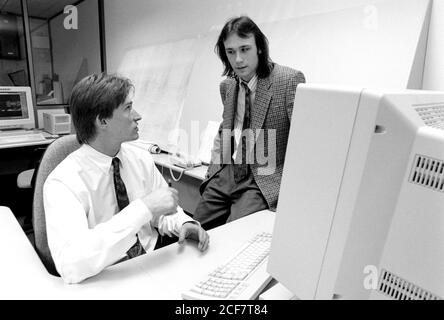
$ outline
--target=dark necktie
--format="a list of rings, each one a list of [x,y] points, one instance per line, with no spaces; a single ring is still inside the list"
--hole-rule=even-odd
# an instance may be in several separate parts
[[[126,188],[124,183],[120,175],[120,162],[119,158],[115,157],[112,160],[113,174],[115,191],[118,205],[119,209],[119,212],[129,204],[129,200]],[[140,242],[137,234],[136,233],[137,242],[127,251],[127,255],[129,259],[140,255],[146,253],[146,252]]]
[[[239,160],[239,156],[241,153],[242,160],[240,164],[234,164],[234,179],[237,184],[246,177],[248,176],[249,170],[249,166],[247,163],[247,140],[249,136],[245,130],[250,129],[250,124],[251,102],[251,92],[246,83],[241,80],[241,84],[245,91],[245,109],[243,121],[242,132],[241,138],[239,142],[236,156],[236,160]]]

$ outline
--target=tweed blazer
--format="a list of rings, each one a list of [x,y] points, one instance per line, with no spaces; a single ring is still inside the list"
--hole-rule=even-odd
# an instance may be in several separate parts
[[[297,84],[306,82],[302,72],[286,67],[275,64],[270,76],[258,80],[254,104],[251,110],[251,128],[257,134],[254,153],[263,155],[269,159],[274,156],[275,166],[269,166],[270,162],[264,164],[255,157],[254,162],[250,166],[255,180],[268,204],[270,210],[276,210],[290,126],[294,100]],[[238,90],[238,81],[233,78],[228,78],[220,83],[220,93],[224,107],[223,114],[223,119],[213,148],[212,159],[207,172],[207,178],[202,184],[199,191],[203,192],[207,184],[222,168],[223,164],[231,163],[231,136],[225,134],[233,129],[234,119],[237,106]],[[275,138],[270,141],[274,145],[269,145],[270,128],[274,130],[272,134]]]

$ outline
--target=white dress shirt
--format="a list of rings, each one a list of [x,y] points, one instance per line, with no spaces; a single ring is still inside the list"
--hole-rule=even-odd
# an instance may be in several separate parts
[[[157,227],[161,234],[178,235],[183,223],[193,221],[179,206],[176,214],[161,217],[155,222],[152,214],[141,198],[160,187],[166,187],[167,184],[156,167],[149,152],[133,145],[124,143],[117,155],[121,162],[120,173],[126,187],[130,204],[119,212],[114,187],[111,157],[97,151],[88,145],[83,145],[60,163],[48,177],[44,185],[44,204],[47,230],[48,244],[57,270],[66,283],[77,283],[100,272],[105,268],[125,257],[127,251],[136,241],[137,233],[141,243],[147,252],[152,251],[156,243],[158,234],[154,227]]]
[[[235,149],[232,156],[233,160],[235,160],[237,155],[237,151],[239,146],[239,142],[242,134],[243,128],[243,124],[245,112],[245,94],[246,96],[245,88],[241,84],[242,79],[239,82],[239,89],[237,103],[237,109],[234,120],[234,127],[233,127],[235,142]],[[250,90],[250,114],[253,107],[256,93],[258,78],[255,74],[251,80],[246,84]]]

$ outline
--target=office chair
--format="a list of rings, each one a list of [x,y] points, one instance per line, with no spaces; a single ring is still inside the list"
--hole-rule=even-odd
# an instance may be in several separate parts
[[[34,188],[36,174],[34,168],[37,168],[42,155],[46,148],[41,147],[39,148],[35,148],[34,153],[31,160],[31,164],[29,166],[30,169],[20,172],[17,178],[17,187],[20,189],[25,189]],[[66,114],[70,114],[69,104],[64,106],[64,111]],[[74,134],[75,132],[73,126],[70,133]]]
[[[38,168],[40,162],[43,155],[46,150],[46,147],[36,147],[31,154],[28,166],[30,169],[20,172],[17,177],[17,187],[20,189],[34,189],[36,175],[35,172],[35,168]]]
[[[32,214],[33,218],[33,225],[35,237],[35,248],[39,256],[49,273],[53,275],[59,276],[58,272],[57,272],[48,246],[46,228],[46,223],[43,202],[43,186],[48,176],[60,162],[64,160],[69,154],[78,149],[80,145],[76,138],[76,135],[72,134],[73,135],[62,136],[50,144],[43,155],[36,174],[33,204],[33,210]]]

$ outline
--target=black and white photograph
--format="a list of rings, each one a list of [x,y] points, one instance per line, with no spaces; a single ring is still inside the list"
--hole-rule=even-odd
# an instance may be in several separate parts
[[[0,300],[130,300],[157,301],[165,318],[283,318],[303,300],[331,301],[330,306],[346,301],[444,300],[444,0],[0,0],[0,253]]]

